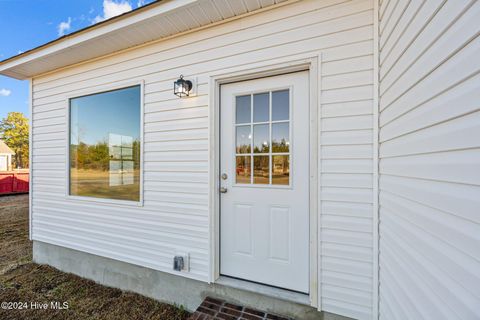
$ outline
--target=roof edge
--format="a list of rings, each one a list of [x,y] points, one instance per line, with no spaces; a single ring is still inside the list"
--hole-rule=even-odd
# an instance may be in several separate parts
[[[112,31],[118,29],[154,16],[166,13],[175,9],[187,6],[199,0],[158,0],[151,3],[114,17],[76,31],[36,47],[17,55],[10,57],[0,62],[0,74],[22,80],[27,79],[31,77],[9,70],[20,65],[54,53],[65,48],[97,37]]]
[[[4,141],[0,139],[0,154],[9,154],[14,155],[15,153]]]

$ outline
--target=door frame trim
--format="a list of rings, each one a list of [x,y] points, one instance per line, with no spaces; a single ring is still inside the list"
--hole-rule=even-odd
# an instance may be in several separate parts
[[[309,101],[310,141],[309,146],[310,156],[309,179],[309,213],[310,233],[309,250],[310,254],[309,279],[310,290],[309,295],[310,305],[321,311],[321,289],[320,282],[321,276],[320,211],[320,198],[319,175],[321,166],[319,129],[320,125],[321,85],[321,52],[308,53],[229,68],[209,75],[209,183],[209,235],[210,239],[209,254],[209,283],[214,283],[220,279],[220,225],[219,221],[220,211],[219,178],[220,161],[220,85],[235,82],[243,81],[301,71],[309,71]]]

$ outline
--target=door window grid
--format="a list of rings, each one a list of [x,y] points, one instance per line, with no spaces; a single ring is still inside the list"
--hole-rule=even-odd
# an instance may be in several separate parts
[[[236,183],[241,184],[290,185],[290,155],[291,151],[290,144],[290,91],[288,89],[238,96],[236,97],[235,142]],[[273,120],[273,109],[272,96],[277,93],[286,95],[287,101],[287,119]],[[255,113],[255,96],[268,94],[268,121],[254,121]],[[255,151],[255,128],[264,125],[268,125],[268,140],[266,144],[266,151],[262,148],[259,153]],[[282,146],[284,150],[274,151],[273,140],[273,128],[277,125],[285,124],[287,128],[287,133],[283,136],[287,139],[283,139],[276,149],[281,149]],[[263,177],[256,176],[256,172],[260,174],[261,169],[255,167],[255,162],[261,165],[261,162],[265,162],[265,157],[268,157],[268,183],[263,175]],[[247,141],[249,141],[248,145],[239,145],[239,127],[244,131],[249,132]],[[238,121],[239,116],[238,103],[242,99],[242,109],[249,112],[250,122],[246,122],[244,114],[240,116],[242,119]],[[274,172],[278,162],[279,171],[283,171],[283,178],[280,174],[280,179],[274,179]],[[246,109],[245,102],[250,100],[250,105]],[[245,130],[248,126],[249,130]],[[276,162],[273,160],[280,160]]]

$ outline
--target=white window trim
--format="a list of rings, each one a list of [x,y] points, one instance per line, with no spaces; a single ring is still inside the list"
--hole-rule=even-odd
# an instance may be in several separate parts
[[[140,207],[144,206],[144,80],[136,81],[132,81],[120,82],[77,91],[65,97],[65,106],[67,114],[66,121],[67,128],[66,133],[66,147],[65,151],[66,159],[66,179],[65,198],[70,201],[86,202],[117,206]],[[70,110],[70,100],[74,98],[90,95],[127,88],[140,85],[140,188],[139,201],[122,200],[71,195],[70,192],[70,134],[71,130],[70,123],[71,119]]]

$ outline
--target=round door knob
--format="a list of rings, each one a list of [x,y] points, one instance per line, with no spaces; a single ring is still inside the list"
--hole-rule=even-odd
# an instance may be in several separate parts
[[[227,193],[227,188],[223,187],[220,187],[220,193]]]

